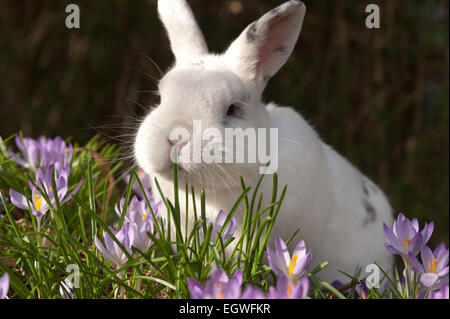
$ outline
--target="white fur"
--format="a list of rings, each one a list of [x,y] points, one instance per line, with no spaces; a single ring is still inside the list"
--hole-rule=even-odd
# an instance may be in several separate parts
[[[287,240],[298,227],[301,231],[290,245],[291,251],[301,237],[313,251],[313,264],[329,261],[327,269],[319,274],[324,279],[330,281],[337,279],[348,281],[337,269],[353,274],[357,266],[364,266],[375,261],[389,271],[394,260],[383,246],[382,222],[392,223],[391,208],[383,192],[346,160],[325,144],[307,122],[292,109],[269,104],[264,106],[261,102],[261,95],[269,77],[275,74],[291,54],[299,34],[306,9],[303,3],[294,0],[287,2],[263,16],[253,24],[249,25],[222,55],[206,55],[206,45],[187,3],[182,0],[158,0],[160,17],[167,29],[173,52],[176,57],[176,64],[158,83],[162,103],[148,115],[139,129],[135,143],[135,156],[140,166],[150,175],[157,178],[164,193],[169,199],[173,199],[172,164],[169,155],[170,146],[169,135],[174,127],[183,127],[192,132],[192,120],[200,120],[203,128],[213,127],[225,129],[224,118],[227,107],[231,104],[239,105],[243,117],[227,119],[226,127],[279,128],[279,142],[279,194],[284,185],[288,185],[287,193],[271,235],[268,245],[273,247],[275,234]],[[180,152],[180,207],[185,208],[184,195],[185,182],[194,186],[197,191],[202,187],[206,190],[206,212],[209,219],[214,220],[219,210],[229,211],[241,192],[239,179],[242,175],[247,185],[253,186],[259,177],[258,172],[260,164],[198,164],[188,163],[187,150],[192,148],[192,141],[186,141]],[[261,189],[265,196],[263,204],[268,206],[272,192],[272,175],[264,178]],[[242,224],[242,206],[237,213],[238,225]],[[192,227],[193,217],[192,210],[189,214]],[[185,218],[181,218],[183,231]]]

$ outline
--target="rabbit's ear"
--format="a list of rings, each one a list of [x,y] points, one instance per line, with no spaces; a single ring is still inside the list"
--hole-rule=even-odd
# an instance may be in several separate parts
[[[167,31],[171,45],[172,51],[174,54],[177,62],[184,61],[188,61],[194,59],[199,56],[206,55],[208,51],[204,38],[189,6],[185,0],[158,0],[158,11],[161,19]]]
[[[259,19],[248,26],[226,51],[224,56],[227,62],[233,69],[237,73],[243,78],[249,82],[262,92],[269,78],[275,74],[282,66],[286,62],[292,51],[300,33],[306,9],[306,7],[301,1],[291,0],[268,12]]]

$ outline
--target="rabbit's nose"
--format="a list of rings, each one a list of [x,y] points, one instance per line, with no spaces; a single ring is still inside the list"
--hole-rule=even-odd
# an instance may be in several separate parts
[[[177,139],[177,140],[172,139],[168,139],[169,143],[173,146],[177,144],[176,143],[180,140]]]
[[[181,150],[187,142],[188,141],[184,141],[180,138],[181,139],[171,139],[169,138],[168,140],[170,145],[175,147],[177,151],[177,154],[180,155]]]

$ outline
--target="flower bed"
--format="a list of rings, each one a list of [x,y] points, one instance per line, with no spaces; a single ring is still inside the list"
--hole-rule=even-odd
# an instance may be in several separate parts
[[[242,182],[242,192],[230,212],[219,211],[215,222],[205,219],[204,204],[206,193],[190,188],[190,195],[200,193],[201,203],[191,202],[195,222],[193,228],[182,232],[180,219],[190,217],[181,215],[176,191],[174,203],[162,195],[165,201],[156,203],[152,194],[160,189],[151,190],[149,177],[135,168],[128,169],[114,181],[124,163],[119,158],[120,151],[116,146],[105,144],[97,136],[84,146],[73,145],[58,137],[33,139],[16,135],[0,142],[0,298],[181,298],[256,299],[361,298],[365,299],[398,298],[449,298],[448,267],[449,251],[442,242],[433,251],[426,245],[434,230],[433,222],[420,229],[417,219],[410,220],[400,213],[392,226],[382,224],[387,241],[385,249],[404,258],[404,272],[395,271],[393,278],[384,278],[378,288],[370,286],[364,277],[348,274],[348,283],[328,283],[320,280],[320,271],[327,266],[326,261],[314,269],[310,269],[313,252],[307,249],[307,243],[297,238],[298,231],[285,240],[277,236],[273,247],[268,239],[285,195],[286,186],[281,194],[271,193],[272,202],[267,208],[260,207],[261,196],[256,185],[253,190]],[[242,235],[234,237],[237,221],[234,215],[239,204],[245,204]],[[290,253],[285,245],[292,241],[298,241],[296,248]],[[235,247],[231,254],[225,254],[225,250],[233,241]],[[177,167],[174,164],[174,183],[178,186]],[[171,213],[166,218],[160,213],[163,207]],[[273,177],[275,186],[277,179],[276,173]],[[263,262],[266,253],[268,263]]]

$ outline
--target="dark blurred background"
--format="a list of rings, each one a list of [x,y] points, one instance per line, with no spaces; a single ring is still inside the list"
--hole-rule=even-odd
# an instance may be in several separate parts
[[[396,212],[404,212],[408,217],[417,216],[421,222],[434,220],[438,226],[431,245],[443,240],[448,243],[449,211],[449,82],[448,1],[394,1],[303,0],[308,7],[299,43],[288,62],[270,82],[265,93],[265,100],[295,107],[316,128],[323,138],[381,186],[389,196]],[[76,0],[70,1],[0,0],[0,135],[4,138],[20,130],[27,136],[72,136],[74,141],[83,143],[97,133],[119,143],[129,143],[136,127],[135,119],[143,116],[150,105],[158,101],[152,91],[156,90],[156,81],[160,76],[151,59],[164,71],[174,62],[167,38],[157,16],[156,0]],[[251,22],[284,1],[266,0],[189,0],[195,15],[204,33],[211,52],[221,52]],[[81,13],[81,28],[69,30],[65,26],[65,6],[70,3],[78,3]],[[381,29],[365,28],[365,6],[372,2],[381,7]]]

